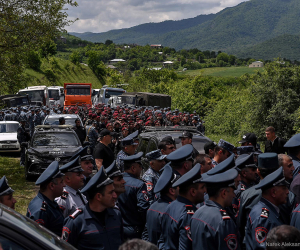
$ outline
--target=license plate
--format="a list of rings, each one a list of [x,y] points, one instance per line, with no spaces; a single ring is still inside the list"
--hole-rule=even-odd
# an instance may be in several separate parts
[[[2,148],[8,148],[6,149],[15,148],[17,147],[13,145],[3,145]]]

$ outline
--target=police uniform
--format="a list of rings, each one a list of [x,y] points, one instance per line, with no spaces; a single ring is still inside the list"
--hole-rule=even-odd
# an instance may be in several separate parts
[[[293,210],[292,214],[291,221],[290,225],[296,227],[299,231],[300,229],[300,204]]]
[[[192,249],[199,250],[197,249],[213,250],[217,249],[221,250],[230,249],[240,249],[238,237],[238,230],[234,221],[227,212],[226,209],[219,204],[211,200],[205,201],[205,205],[201,207],[196,211],[191,220],[191,227]],[[203,179],[203,182],[213,187],[230,187],[235,188],[234,179],[237,177],[238,173],[236,169],[231,169],[224,172],[209,176]]]
[[[147,212],[147,221],[146,225],[148,236],[148,241],[158,246],[159,249],[164,249],[164,242],[161,236],[162,232],[162,228],[161,224],[162,216],[165,211],[167,206],[173,201],[168,195],[162,194],[158,200],[151,205]],[[180,177],[174,173],[170,165],[166,165],[154,189],[154,193],[158,193],[162,191],[172,185]]]
[[[90,147],[94,149],[97,143],[98,137],[99,137],[98,133],[95,128],[95,127],[92,126],[89,130],[88,137],[88,139],[90,143]]]
[[[63,194],[61,196],[56,198],[55,200],[63,211],[64,217],[66,217],[75,212],[77,208],[82,208],[87,204],[87,200],[85,196],[78,190],[73,189],[73,188],[66,185],[64,188]],[[78,156],[77,158],[62,166],[60,169],[63,173],[70,172],[77,172],[81,173],[83,170],[80,165],[80,157]]]
[[[289,148],[293,149],[291,148],[299,147],[300,145],[300,134],[296,134],[285,143],[284,148],[288,150]],[[300,172],[300,160],[297,156],[290,154],[289,154],[292,158],[293,164],[295,169],[293,175],[294,175],[294,179]]]
[[[28,121],[30,132],[30,136],[32,136],[34,132],[34,113],[30,113],[28,117]],[[33,109],[32,111],[34,111]]]
[[[123,160],[127,157],[128,157],[128,154],[122,150],[117,154],[116,163],[119,169],[123,172],[124,170],[124,164]],[[128,136],[121,140],[120,142],[122,147],[123,147],[131,145],[137,145],[137,143],[135,143],[131,135],[128,135]]]
[[[66,218],[62,233],[62,238],[78,249],[82,249],[86,250],[93,249],[118,250],[123,241],[123,235],[122,218],[120,213],[117,209],[111,208],[107,208],[101,213],[104,213],[104,219],[102,220],[98,217],[98,213],[92,211],[88,203],[83,209],[77,209],[73,214]],[[88,192],[102,186],[111,184],[114,182],[108,177],[102,167],[91,179],[87,185],[83,188],[82,192]]]
[[[149,200],[146,184],[141,180],[129,173],[125,172],[124,174],[125,186],[125,193],[122,193],[118,198],[119,208],[121,212],[123,218],[124,226],[124,233],[125,239],[140,238],[144,229],[146,221],[146,217],[147,211],[150,205]],[[144,153],[141,152],[123,159],[129,163],[133,162],[137,162],[141,164],[141,158]]]
[[[190,225],[190,221],[194,213],[197,209],[196,205],[186,198],[179,195],[175,201],[168,205],[162,217],[162,237],[165,245],[163,249],[177,249],[182,250],[191,249],[192,245]],[[200,170],[200,164],[196,164],[191,170],[179,178],[172,186],[174,188],[189,184],[202,182]]]
[[[149,201],[151,205],[156,199],[154,191],[155,186],[160,176],[160,173],[155,171],[151,166],[150,166],[146,172],[144,174],[142,178],[145,182],[147,187],[147,191],[149,195]],[[149,162],[153,160],[163,161],[166,157],[166,155],[162,155],[161,150],[157,149],[159,150],[152,151],[146,154],[146,157]]]
[[[260,200],[252,209],[247,220],[247,225],[245,235],[245,242],[247,250],[258,249],[266,249],[266,240],[268,232],[273,228],[284,224],[281,218],[280,213],[280,209],[265,198],[261,198]],[[265,177],[256,187],[256,189],[266,189],[271,188],[275,186],[288,186],[289,184],[285,179],[283,172],[283,168],[281,166],[279,169]]]
[[[22,142],[26,142],[30,139],[28,134],[25,129],[25,126],[20,125],[18,129],[17,130],[17,138],[20,145],[21,146]],[[21,147],[20,159],[20,165],[24,165],[25,163],[25,147]],[[21,122],[26,121],[22,119]]]
[[[34,116],[33,120],[34,126],[35,128],[37,125],[41,125],[42,124],[42,120],[39,113],[36,113]],[[38,112],[40,110],[37,109],[34,111]]]
[[[30,202],[28,207],[26,216],[38,223],[42,225],[51,231],[59,236],[61,236],[64,218],[63,213],[59,206],[55,201],[51,201],[50,199],[40,192],[39,192],[35,198]],[[59,169],[59,165],[57,161],[53,161],[48,167],[42,174],[38,179],[35,184],[38,185],[51,181],[53,179],[61,177],[63,175]]]

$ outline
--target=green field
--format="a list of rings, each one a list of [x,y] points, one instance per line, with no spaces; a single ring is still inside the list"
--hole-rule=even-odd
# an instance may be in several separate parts
[[[245,67],[221,67],[207,68],[196,70],[189,70],[182,72],[178,72],[178,74],[183,75],[194,76],[201,75],[206,76],[225,77],[239,77],[247,73],[249,74],[253,74],[257,72],[258,71],[263,71],[263,68],[257,69],[259,68],[251,68],[247,67],[243,66]]]

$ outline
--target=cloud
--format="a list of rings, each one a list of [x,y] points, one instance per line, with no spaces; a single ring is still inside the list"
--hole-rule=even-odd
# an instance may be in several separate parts
[[[167,20],[179,20],[193,17],[204,14],[216,13],[227,7],[231,7],[247,0],[169,0],[167,1],[159,0],[82,0],[77,0],[78,8],[70,7],[68,11],[69,17],[71,19],[80,18],[74,24],[66,28],[70,32],[103,32],[114,29],[128,28],[134,26],[144,23],[153,22],[161,22]]]

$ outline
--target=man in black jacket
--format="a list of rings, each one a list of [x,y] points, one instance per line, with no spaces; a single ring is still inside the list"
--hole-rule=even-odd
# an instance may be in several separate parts
[[[77,118],[75,121],[75,127],[73,127],[73,128],[77,135],[82,145],[86,138],[86,132],[85,128],[81,126],[81,123],[79,119]]]
[[[274,127],[270,126],[271,127],[267,127],[265,132],[267,140],[267,141],[265,144],[265,152],[274,152],[278,154],[285,154],[286,150],[285,150],[284,146],[286,142],[285,140],[276,136]]]

